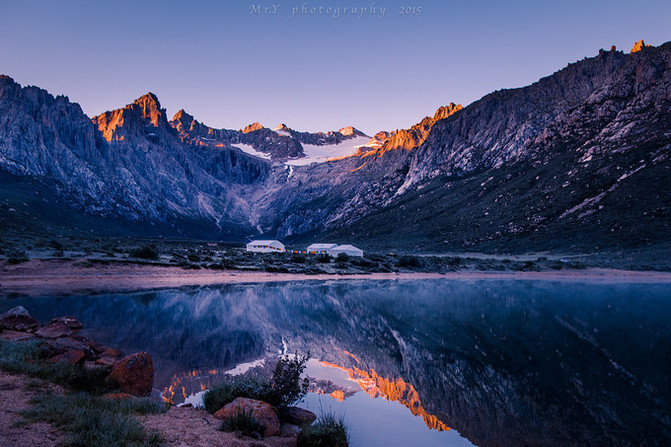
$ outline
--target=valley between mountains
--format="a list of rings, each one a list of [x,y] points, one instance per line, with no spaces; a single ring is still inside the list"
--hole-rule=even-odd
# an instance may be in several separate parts
[[[463,251],[517,253],[546,251],[573,252],[671,247],[671,42],[655,47],[640,45],[630,53],[612,50],[578,61],[528,86],[494,92],[465,107],[449,103],[410,128],[368,135],[351,126],[331,132],[306,133],[281,125],[273,129],[254,123],[240,130],[211,128],[182,109],[171,118],[152,92],[121,108],[91,118],[65,96],[54,96],[37,87],[23,87],[8,76],[0,76],[0,223],[3,237],[28,234],[55,235],[181,237],[240,243],[259,236],[298,244],[320,240],[346,241],[370,250],[439,253]]]

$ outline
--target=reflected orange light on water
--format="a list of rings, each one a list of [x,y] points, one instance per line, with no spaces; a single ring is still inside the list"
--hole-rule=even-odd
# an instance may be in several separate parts
[[[161,394],[163,400],[167,403],[174,405],[175,393],[179,392],[184,399],[188,398],[191,394],[208,389],[213,384],[213,377],[220,373],[216,370],[200,371],[202,370],[192,370],[180,374],[176,374],[171,378],[170,385],[164,388]]]
[[[402,378],[388,379],[380,375],[371,368],[369,372],[356,366],[350,368],[341,366],[330,362],[320,361],[323,366],[339,369],[348,373],[350,379],[358,384],[364,392],[368,394],[373,398],[381,397],[391,401],[399,402],[410,410],[413,415],[422,417],[426,425],[430,428],[439,431],[447,431],[451,428],[441,421],[434,415],[428,413],[423,407],[417,391],[412,384],[405,382]],[[337,390],[329,394],[336,400],[342,401],[345,397],[343,391]],[[347,351],[345,351],[358,365],[362,362],[355,356]]]
[[[451,429],[435,416],[427,412],[423,407],[418,393],[412,384],[407,383],[401,378],[389,379],[380,375],[371,368],[363,368],[358,366],[346,367],[326,361],[318,361],[322,366],[339,369],[347,373],[350,380],[356,383],[365,392],[373,398],[381,397],[390,401],[398,402],[408,408],[413,415],[422,417],[425,424],[430,428],[439,431],[446,431]],[[165,388],[161,394],[164,401],[174,406],[176,392],[184,399],[187,399],[190,395],[206,390],[213,385],[216,380],[216,376],[222,373],[214,369],[205,371],[193,370],[174,375],[170,381],[170,385]],[[339,389],[334,390],[317,390],[318,393],[327,394],[334,399],[341,402],[351,394]],[[362,361],[352,353],[344,351],[358,365],[363,365]]]

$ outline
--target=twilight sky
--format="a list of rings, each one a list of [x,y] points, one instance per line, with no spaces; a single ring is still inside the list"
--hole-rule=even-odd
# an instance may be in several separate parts
[[[636,1],[604,0],[403,0],[274,0],[146,1],[2,0],[0,7],[0,71],[23,85],[36,85],[79,103],[89,116],[123,106],[150,90],[157,94],[170,117],[182,107],[204,123],[215,127],[240,128],[256,120],[271,128],[282,122],[297,130],[333,130],[350,124],[368,133],[408,127],[450,101],[466,105],[496,89],[525,86],[573,62],[614,45],[628,52],[635,41],[644,38],[648,44],[658,45],[671,39],[671,2],[667,0]],[[401,8],[421,9],[421,14],[400,14]],[[279,5],[276,14],[266,14],[263,8]],[[261,5],[260,15],[251,6]]]

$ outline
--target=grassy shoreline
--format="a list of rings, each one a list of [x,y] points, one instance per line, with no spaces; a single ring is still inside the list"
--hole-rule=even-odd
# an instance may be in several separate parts
[[[145,430],[136,416],[165,413],[167,407],[162,403],[146,398],[134,398],[114,399],[103,394],[119,390],[115,387],[107,383],[97,369],[93,370],[63,362],[52,363],[42,356],[39,343],[32,341],[11,341],[0,339],[0,370],[16,375],[31,377],[28,386],[38,393],[30,400],[31,407],[20,412],[21,419],[17,423],[22,426],[35,422],[47,422],[66,433],[62,446],[95,446],[102,445],[117,446],[157,447],[164,444],[162,437],[158,433]],[[58,391],[54,392],[46,383],[58,385]]]

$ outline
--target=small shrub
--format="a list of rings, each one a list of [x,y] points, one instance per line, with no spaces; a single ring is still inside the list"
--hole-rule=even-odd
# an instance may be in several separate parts
[[[319,254],[318,256],[317,254],[316,261],[319,263],[330,263],[331,261],[331,256],[327,254]]]
[[[353,265],[363,267],[374,267],[378,264],[374,262],[369,260],[362,257],[355,257],[350,260]]]
[[[148,246],[143,246],[130,252],[130,256],[135,258],[155,260],[159,258],[159,253],[158,249],[154,246],[146,245]]]
[[[422,266],[421,262],[419,258],[415,256],[403,256],[398,260],[397,264],[399,267],[412,268],[418,268]]]
[[[64,253],[63,249],[55,249],[52,255],[54,257],[62,258],[64,255]]]
[[[221,264],[224,269],[235,269],[236,267],[236,265],[234,261],[230,259],[222,259]]]
[[[235,399],[232,386],[228,383],[224,382],[216,385],[206,391],[203,396],[203,404],[205,409],[211,414],[213,414]]]
[[[336,256],[335,260],[336,262],[341,263],[345,263],[349,261],[350,257],[347,253],[340,253]]]
[[[71,374],[65,380],[65,384],[69,387],[71,391],[86,392],[95,395],[99,395],[120,390],[118,383],[105,380],[111,371],[111,367],[87,368],[79,367],[75,367]]]
[[[293,254],[290,260],[291,262],[298,263],[302,264],[307,262],[307,258],[304,255],[300,254]]]
[[[309,351],[305,356],[296,354],[292,359],[288,356],[279,359],[274,370],[270,385],[271,391],[269,396],[267,402],[275,406],[286,406],[294,404],[306,395],[309,387],[309,378],[300,379],[306,367],[306,364],[310,357]]]
[[[195,253],[188,253],[187,255],[187,259],[191,262],[196,263],[201,261],[201,260],[200,256]]]
[[[449,265],[454,267],[463,265],[464,263],[463,259],[459,257],[450,257],[446,259]]]
[[[238,411],[232,416],[226,419],[224,419],[219,428],[220,431],[233,432],[238,432],[244,435],[252,437],[261,438],[264,436],[265,430],[265,425],[253,417],[251,410],[248,412]]]
[[[534,262],[532,261],[524,261],[526,262],[516,264],[515,269],[521,271],[532,271],[537,270],[537,269]]]
[[[348,447],[349,443],[349,437],[346,426],[343,419],[331,414],[326,414],[313,424],[305,427],[299,434],[297,440],[297,447]]]

